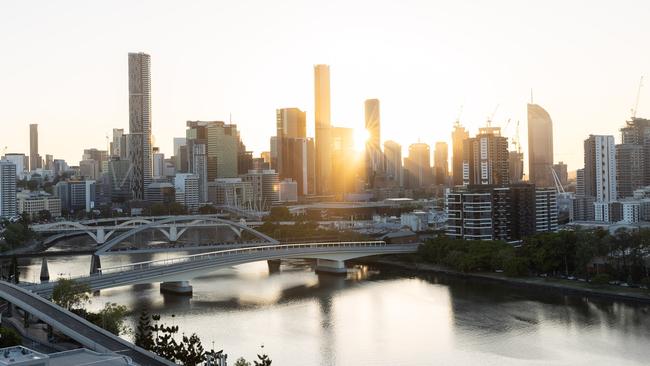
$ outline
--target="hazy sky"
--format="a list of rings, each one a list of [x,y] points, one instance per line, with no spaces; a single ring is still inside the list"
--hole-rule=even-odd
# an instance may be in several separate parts
[[[520,135],[526,152],[526,105],[533,87],[535,102],[547,109],[554,121],[555,159],[567,161],[571,170],[582,165],[582,140],[590,134],[613,134],[620,140],[618,131],[633,107],[641,74],[650,76],[650,1],[434,1],[430,0],[224,1],[0,1],[0,148],[7,146],[9,152],[28,152],[28,123],[40,124],[40,155],[51,154],[77,164],[85,147],[106,148],[105,136],[115,127],[128,128],[127,52],[144,51],[152,56],[153,131],[157,146],[171,156],[173,136],[184,136],[186,119],[228,120],[230,113],[240,129],[246,146],[258,153],[268,149],[268,140],[275,132],[275,108],[296,106],[308,112],[308,133],[313,135],[313,64],[331,64],[332,118],[336,125],[362,128],[364,99],[381,99],[382,140],[393,139],[405,146],[418,140],[428,143],[448,139],[461,104],[465,106],[460,120],[474,133],[498,105],[495,123],[513,120],[505,133],[512,136],[516,120],[521,121]],[[650,116],[650,79],[642,93],[637,116]]]

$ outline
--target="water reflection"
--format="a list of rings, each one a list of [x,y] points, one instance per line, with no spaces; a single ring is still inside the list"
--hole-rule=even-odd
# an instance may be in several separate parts
[[[194,295],[189,297],[160,294],[158,284],[130,286],[101,291],[90,306],[97,309],[108,301],[127,305],[133,312],[129,320],[133,329],[141,308],[161,314],[167,322],[179,325],[187,332],[196,332],[208,346],[214,343],[234,357],[253,359],[261,344],[278,365],[484,365],[575,365],[643,365],[650,359],[650,319],[647,306],[545,292],[534,289],[516,288],[443,276],[414,273],[377,265],[359,266],[346,277],[314,274],[312,261],[291,260],[283,262],[270,273],[268,262],[258,262],[220,270],[193,280]],[[89,269],[90,257],[51,258],[50,273],[84,274]],[[102,258],[104,266],[166,257],[160,254],[141,254],[129,256],[110,256]],[[23,262],[23,278],[39,277],[40,259]]]

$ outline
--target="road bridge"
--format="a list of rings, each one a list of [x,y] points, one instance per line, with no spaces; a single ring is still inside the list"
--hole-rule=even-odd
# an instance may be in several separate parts
[[[16,285],[0,281],[0,298],[20,308],[51,326],[82,345],[86,348],[99,352],[110,352],[130,357],[135,362],[140,365],[175,365],[175,364],[137,346],[99,327],[43,298]]]
[[[186,282],[192,279],[218,269],[251,262],[292,258],[308,258],[317,259],[317,271],[342,273],[346,271],[344,261],[350,259],[374,255],[412,253],[417,251],[419,244],[388,244],[382,241],[361,242],[321,243],[291,244],[278,244],[217,251],[167,259],[134,263],[110,268],[99,268],[94,274],[73,278],[78,282],[87,284],[92,291],[128,285],[156,283],[172,283],[185,282],[185,286],[189,286]],[[23,288],[45,297],[50,296],[56,283],[47,282],[39,284],[24,284]]]

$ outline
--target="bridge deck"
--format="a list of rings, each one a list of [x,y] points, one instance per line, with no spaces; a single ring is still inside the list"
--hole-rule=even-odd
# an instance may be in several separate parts
[[[81,344],[85,347],[100,352],[112,352],[127,356],[140,365],[175,365],[168,361],[134,345],[127,341],[100,328],[80,317],[50,302],[15,285],[0,281],[0,297],[14,304],[47,323]]]

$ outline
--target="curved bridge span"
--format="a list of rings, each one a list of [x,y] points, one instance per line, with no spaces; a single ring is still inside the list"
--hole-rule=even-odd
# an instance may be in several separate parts
[[[319,243],[275,245],[269,245],[217,251],[168,259],[134,263],[126,265],[99,269],[98,273],[74,278],[78,282],[88,284],[92,291],[128,285],[155,283],[173,281],[187,281],[218,269],[257,261],[296,258],[310,258],[329,263],[339,264],[339,270],[344,260],[374,255],[412,253],[417,251],[419,244],[388,244],[382,241],[363,242]],[[50,297],[56,283],[50,282],[39,284],[27,284],[22,287],[41,296]]]

